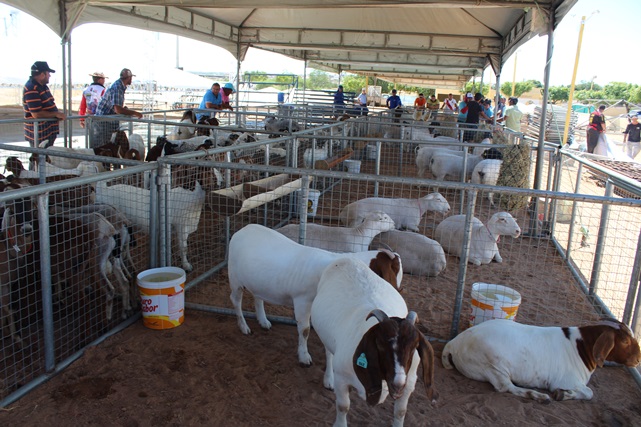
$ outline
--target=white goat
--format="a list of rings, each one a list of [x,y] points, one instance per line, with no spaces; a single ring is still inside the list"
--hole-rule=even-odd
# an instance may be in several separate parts
[[[478,163],[475,167],[472,173],[471,182],[477,184],[481,184],[495,186],[498,180],[501,166],[503,162],[502,160],[490,159],[486,159]],[[493,192],[488,192],[488,196],[491,206],[494,206]]]
[[[597,366],[601,368],[606,360],[632,367],[637,366],[641,360],[641,352],[637,341],[626,325],[615,320],[605,320],[593,325],[578,327],[542,327],[520,324],[510,320],[496,319],[487,321],[466,330],[445,345],[442,355],[442,363],[446,369],[455,368],[468,378],[492,383],[496,391],[507,392],[543,403],[550,403],[550,395],[531,389],[535,388],[551,390],[554,400],[591,399],[594,393],[587,385]]]
[[[193,137],[196,132],[196,115],[192,110],[188,110],[184,112],[179,125],[176,125],[171,133],[167,135],[167,139],[171,141],[188,139]]]
[[[505,235],[517,238],[522,231],[513,217],[508,212],[498,212],[493,215],[485,226],[478,218],[472,217],[472,229],[470,239],[469,261],[475,265],[488,264],[493,260],[499,263],[503,262],[499,252],[497,243],[500,236]],[[464,228],[466,215],[454,215],[443,220],[435,229],[434,237],[448,253],[460,257],[463,249]]]
[[[379,211],[368,214],[362,223],[355,227],[333,227],[310,223],[306,224],[306,232],[305,245],[326,250],[333,252],[358,252],[367,251],[370,244],[373,238],[380,233],[394,229],[394,222],[388,215]],[[300,227],[299,224],[290,224],[276,230],[297,243]]]
[[[455,180],[460,180],[463,172],[464,161],[465,161],[464,157],[453,154],[441,152],[433,153],[430,163],[430,170],[435,179],[440,181],[444,181],[446,177]],[[483,160],[482,156],[468,155],[465,172],[465,180],[469,179],[475,166]]]
[[[373,239],[370,248],[375,248],[382,247],[381,244],[387,246],[400,255],[403,262],[404,272],[416,275],[428,276],[433,277],[441,273],[446,268],[446,257],[443,249],[439,243],[419,233],[395,230],[385,232],[381,233]]]
[[[71,175],[78,176],[82,176],[96,174],[104,171],[104,167],[100,162],[81,161],[75,168],[69,169],[64,169],[47,162],[43,163],[46,177]],[[12,172],[17,178],[38,179],[41,173],[37,170],[29,170],[25,169],[21,161],[15,157],[8,157],[6,163],[6,169]],[[38,164],[38,162],[33,163]]]
[[[74,169],[83,161],[78,159],[62,157],[55,155],[56,153],[65,154],[63,153],[72,154],[96,155],[93,149],[72,148],[68,147],[52,146],[46,147],[47,141],[43,141],[40,145],[40,148],[45,148],[52,153],[47,156],[50,163],[60,168],[67,169]]]
[[[314,163],[320,160],[326,160],[329,156],[329,143],[326,142],[321,148],[315,148],[317,149],[309,148],[306,149],[303,156],[304,160],[304,167],[308,169],[314,167]]]
[[[140,155],[142,159],[145,159],[146,151],[146,146],[143,139],[141,135],[133,133],[128,137],[129,145],[130,149],[136,149]]]
[[[334,426],[347,426],[347,415],[350,406],[349,389],[354,388],[360,397],[372,406],[384,402],[389,393],[395,400],[393,426],[402,426],[407,410],[408,400],[416,385],[418,365],[422,365],[424,383],[428,399],[434,402],[438,394],[433,387],[434,367],[434,353],[432,347],[415,325],[417,317],[415,312],[408,312],[405,302],[398,292],[368,269],[360,260],[343,258],[331,263],[323,272],[318,285],[318,293],[312,304],[311,310],[313,327],[326,348],[326,367],[323,383],[326,388],[335,390],[336,399],[336,417]]]
[[[197,230],[206,194],[197,180],[194,191],[190,191],[180,187],[172,188],[169,192],[169,222],[178,239],[182,268],[188,272],[193,269],[187,258],[188,238],[190,234]],[[149,234],[150,221],[149,217],[150,209],[150,190],[123,184],[108,186],[102,181],[96,184],[96,203],[105,203],[116,207],[125,214],[128,219],[145,233]]]
[[[489,145],[486,147],[474,147],[472,153],[472,154],[480,156],[486,151],[491,148],[492,140],[489,138],[484,138],[480,143],[480,144]]]
[[[377,211],[382,211],[388,214],[393,220],[397,229],[405,228],[414,231],[419,231],[418,227],[424,214],[428,211],[433,211],[441,213],[446,213],[450,211],[450,206],[446,199],[439,193],[432,193],[418,199],[392,198],[371,197],[358,200],[347,205],[340,211],[339,218],[342,223],[348,226],[355,226],[361,223],[370,212]]]
[[[395,286],[401,287],[402,269],[400,258],[388,252],[371,251],[347,254],[338,254],[315,248],[307,247],[294,242],[274,230],[255,224],[249,224],[234,234],[229,245],[228,272],[231,293],[230,298],[234,306],[240,330],[244,334],[252,333],[243,316],[242,305],[243,289],[249,290],[253,294],[258,322],[263,329],[271,329],[271,324],[265,314],[264,301],[278,305],[293,306],[298,330],[298,359],[301,365],[308,366],[313,362],[308,350],[307,340],[310,330],[310,308],[316,293],[318,282],[325,267],[340,257],[360,258]]]

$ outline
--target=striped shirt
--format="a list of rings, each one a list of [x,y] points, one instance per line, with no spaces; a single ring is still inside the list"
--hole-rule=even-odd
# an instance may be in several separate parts
[[[95,115],[115,115],[116,113],[114,108],[115,104],[123,108],[124,102],[126,87],[123,83],[121,78],[112,83],[110,87],[106,90],[95,111]]]
[[[30,119],[34,118],[32,113],[45,112],[58,112],[55,101],[47,85],[41,85],[31,77],[23,89],[23,106],[25,119]],[[38,143],[42,142],[51,138],[55,138],[59,132],[59,126],[57,118],[44,122],[38,122]],[[34,143],[34,122],[25,122],[24,126],[25,138],[33,147]]]

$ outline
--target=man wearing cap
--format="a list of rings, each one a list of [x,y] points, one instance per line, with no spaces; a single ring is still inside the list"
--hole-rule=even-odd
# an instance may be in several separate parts
[[[209,109],[222,110],[223,103],[221,89],[220,84],[216,82],[212,85],[211,89],[207,90],[199,106],[200,110]],[[199,121],[203,118],[207,118],[209,114],[198,113],[197,116],[197,120]]]
[[[465,96],[463,101],[460,102],[458,106],[459,108],[459,112],[457,120],[458,123],[465,123],[467,118],[468,108],[468,103],[473,100],[474,95],[470,92],[468,92]]]
[[[588,153],[593,153],[598,143],[600,135],[606,131],[606,127],[605,118],[603,114],[606,105],[602,105],[590,115],[589,124],[587,131],[587,149]]]
[[[467,117],[465,123],[465,127],[472,129],[477,129],[481,117],[485,119],[485,120],[489,120],[489,117],[484,113],[482,104],[481,103],[483,97],[482,93],[476,93],[473,100],[467,100]],[[477,133],[472,131],[464,132],[463,140],[470,142],[476,140]]]
[[[392,88],[391,95],[386,99],[386,104],[387,108],[394,111],[394,115],[395,117],[394,122],[398,122],[401,116],[402,112],[400,109],[402,106],[401,98],[397,94],[397,90]]]
[[[93,115],[95,114],[97,107],[106,90],[104,86],[105,80],[106,78],[104,74],[100,72],[95,72],[89,75],[93,78],[93,83],[88,86],[83,92],[83,95],[79,109],[79,116]],[[81,118],[80,123],[81,127],[85,128],[85,120]]]
[[[23,88],[23,106],[25,119],[41,119],[54,118],[58,120],[38,122],[38,133],[36,138],[34,131],[34,122],[25,121],[24,127],[25,139],[34,147],[43,142],[46,142],[46,147],[52,146],[59,132],[59,126],[58,121],[66,119],[65,114],[58,111],[55,101],[47,85],[51,74],[56,72],[48,66],[47,62],[41,61],[36,61],[31,67],[31,76]]]
[[[130,70],[126,68],[120,72],[120,78],[113,83],[105,92],[96,109],[95,116],[124,115],[138,118],[142,118],[142,114],[129,108],[124,105],[126,87],[131,85],[134,76]],[[113,132],[119,129],[119,121],[115,120],[113,121],[95,120],[93,127],[91,145],[92,148],[100,147],[109,141]]]
[[[232,83],[228,82],[223,86],[222,91],[221,97],[222,101],[222,109],[228,109],[232,111],[234,110],[230,104],[229,96],[234,92],[234,87]]]

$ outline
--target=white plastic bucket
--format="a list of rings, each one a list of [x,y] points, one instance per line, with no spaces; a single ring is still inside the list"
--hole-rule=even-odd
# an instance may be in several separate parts
[[[306,212],[308,217],[312,217],[316,215],[320,196],[321,192],[319,190],[310,189],[308,192],[308,196],[306,206]],[[296,205],[300,211],[299,201],[302,194],[302,190],[296,190],[296,196],[295,201]]]
[[[344,160],[344,164],[348,172],[353,173],[360,173],[361,164],[361,160],[351,160],[347,159],[349,160]]]
[[[175,267],[162,267],[143,271],[137,275],[137,282],[141,300],[143,323],[148,328],[161,330],[173,328],[182,324],[184,320],[184,287],[187,275],[183,269]]]
[[[479,283],[472,284],[471,299],[471,305],[472,311],[470,317],[470,326],[477,325],[487,320],[496,319],[503,319],[514,320],[521,302],[521,295],[515,290],[505,286],[495,284]]]
[[[368,160],[376,160],[377,156],[377,146],[375,145],[367,145],[366,148],[366,155]]]

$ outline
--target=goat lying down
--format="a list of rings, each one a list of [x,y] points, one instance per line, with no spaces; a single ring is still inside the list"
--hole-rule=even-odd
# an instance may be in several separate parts
[[[446,369],[455,368],[468,378],[492,383],[496,391],[507,392],[544,403],[550,403],[550,395],[531,389],[536,388],[551,390],[554,400],[591,399],[594,394],[587,384],[596,367],[602,367],[606,360],[633,367],[641,362],[641,352],[638,343],[627,326],[615,320],[605,320],[593,325],[578,327],[541,327],[521,324],[508,320],[496,319],[484,322],[468,329],[446,344],[442,354],[442,363]]]
[[[270,329],[271,325],[265,314],[264,301],[275,304],[293,307],[299,336],[298,358],[301,365],[308,366],[313,362],[308,350],[307,341],[310,330],[310,310],[323,269],[338,258],[347,257],[359,259],[367,264],[376,273],[396,287],[400,287],[402,276],[402,268],[400,258],[388,251],[370,251],[346,254],[338,254],[315,248],[307,247],[294,242],[274,230],[255,224],[249,224],[234,234],[229,245],[228,275],[231,292],[230,298],[234,306],[240,330],[244,334],[251,334],[242,312],[243,289],[250,291],[254,297],[257,318],[261,328]]]
[[[415,325],[417,317],[415,312],[409,313],[405,302],[397,290],[371,272],[367,265],[356,259],[343,258],[333,262],[324,270],[319,282],[317,295],[312,304],[312,323],[325,347],[327,365],[324,377],[324,386],[336,392],[336,418],[334,426],[346,426],[350,402],[349,395],[350,387],[354,388],[362,399],[372,406],[384,402],[389,393],[394,399],[394,426],[402,426],[406,412],[409,398],[415,387],[419,362],[422,366],[424,383],[428,399],[435,400],[438,396],[433,387],[434,369],[434,353],[432,347]]]

